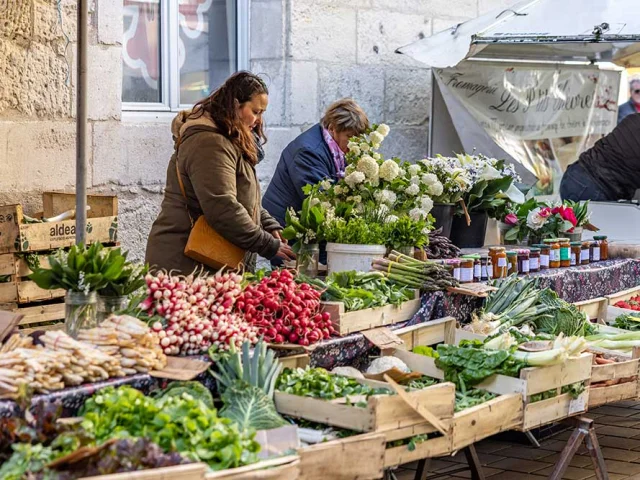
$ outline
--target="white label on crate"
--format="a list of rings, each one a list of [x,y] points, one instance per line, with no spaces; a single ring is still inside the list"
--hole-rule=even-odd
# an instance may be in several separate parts
[[[593,249],[593,261],[595,262],[600,261],[600,247],[598,246],[594,246]]]
[[[482,273],[482,269],[481,265],[474,265],[474,277],[479,278],[481,278]]]
[[[506,267],[507,265],[507,259],[505,258],[498,258],[498,267]]]
[[[571,258],[570,262],[571,266],[575,266],[577,263],[577,261],[575,253],[571,253]]]
[[[589,251],[588,249],[584,249],[582,250],[581,251],[581,261],[588,261],[589,259]]]
[[[541,253],[540,260],[540,266],[543,267],[549,267],[550,258],[549,255],[542,255]]]
[[[538,271],[540,266],[539,263],[539,258],[535,257],[536,258],[530,258],[530,269],[536,271],[537,269]]]
[[[569,416],[585,411],[586,407],[586,399],[587,397],[586,392],[583,392],[579,397],[570,401],[569,406],[569,410],[568,414]]]
[[[472,282],[473,280],[473,268],[461,268],[460,271],[460,281],[463,282]]]
[[[529,273],[530,271],[530,260],[523,259],[521,263],[521,270],[523,270],[519,273]]]

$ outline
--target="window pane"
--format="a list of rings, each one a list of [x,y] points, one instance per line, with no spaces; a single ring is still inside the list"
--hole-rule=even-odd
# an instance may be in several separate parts
[[[123,4],[124,14],[123,63],[123,102],[145,102],[158,103],[162,102],[160,73],[161,69],[160,44],[160,0],[124,0]]]
[[[179,11],[180,23],[179,32],[180,104],[193,104],[207,95],[224,82],[227,77],[236,70],[236,13],[235,0],[179,0]]]

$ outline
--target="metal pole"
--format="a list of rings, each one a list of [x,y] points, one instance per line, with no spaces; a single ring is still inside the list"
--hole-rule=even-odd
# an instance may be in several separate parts
[[[87,48],[88,0],[78,0],[77,11],[77,56],[76,123],[76,244],[85,243],[87,218],[86,173],[87,169],[86,158],[87,102]]]

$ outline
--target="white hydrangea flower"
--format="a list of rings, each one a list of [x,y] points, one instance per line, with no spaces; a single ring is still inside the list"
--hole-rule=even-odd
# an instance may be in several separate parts
[[[444,188],[442,183],[438,181],[437,182],[430,185],[429,184],[428,190],[431,195],[436,196],[440,196],[443,192]]]
[[[405,189],[405,193],[408,195],[415,196],[420,192],[420,190],[419,186],[415,184],[411,184]]]
[[[418,164],[413,164],[408,167],[409,174],[413,176],[414,176],[419,174],[421,170],[421,166]]]
[[[366,178],[374,178],[378,176],[379,172],[379,168],[378,164],[375,159],[368,155],[363,155],[365,156],[361,157],[357,164],[357,170],[365,174]]]
[[[420,183],[420,177],[417,176],[417,175],[410,177],[410,183],[417,185],[421,184]]]
[[[395,203],[397,199],[397,195],[391,190],[384,189],[382,190],[378,190],[374,192],[374,198],[382,204],[391,205]]]
[[[357,185],[362,183],[365,179],[365,174],[362,172],[358,171],[354,171],[345,177],[345,181],[349,186],[349,187],[353,189]]]
[[[347,145],[347,147],[350,151],[351,150],[354,148],[359,147],[359,143],[357,142],[349,141]]]
[[[341,195],[343,192],[343,187],[339,186],[341,185],[336,185],[333,190],[336,195]]]
[[[390,130],[390,128],[388,125],[384,124],[380,124],[377,129],[376,132],[385,137],[389,134]]]
[[[349,149],[350,153],[351,153],[357,156],[361,154],[361,153],[360,149],[358,145],[356,145]]]
[[[359,148],[361,152],[369,152],[370,148],[370,147],[367,143],[363,142],[359,144]]]
[[[327,180],[323,180],[320,184],[321,186],[325,191],[330,189],[332,184],[331,180],[325,179]]]
[[[428,196],[422,196],[420,200],[420,206],[422,210],[425,214],[425,217],[433,208],[434,203],[433,200]]]
[[[400,173],[400,168],[396,162],[392,160],[387,160],[379,167],[379,177],[390,182],[397,178]]]
[[[323,209],[328,211],[331,207],[331,203],[329,202],[323,202],[322,201],[321,206]]]
[[[378,208],[378,214],[380,215],[384,215],[386,216],[390,210],[388,206],[384,204],[381,204]]]
[[[381,154],[380,154],[376,152],[377,153],[373,153],[373,158],[377,160],[380,160],[382,158]]]
[[[385,222],[386,223],[393,223],[398,221],[398,216],[394,215],[390,215],[386,217]]]
[[[438,182],[439,181],[437,175],[436,175],[432,173],[426,173],[428,174],[423,174],[421,178],[423,184],[424,184],[428,186],[432,185]]]
[[[379,150],[381,145],[379,144],[381,143],[374,143],[372,146],[373,149],[375,150]]]
[[[362,197],[359,195],[355,195],[353,198],[353,202],[356,203],[361,203],[362,201]]]
[[[399,172],[399,174],[401,177],[405,177],[407,173],[405,168],[400,167]]]
[[[369,136],[370,139],[373,144],[375,149],[377,144],[378,145],[382,143],[384,139],[384,136],[376,131],[374,131]]]
[[[425,212],[421,209],[417,207],[413,209],[409,212],[409,214],[410,218],[414,221],[419,221],[427,217],[427,213]]]

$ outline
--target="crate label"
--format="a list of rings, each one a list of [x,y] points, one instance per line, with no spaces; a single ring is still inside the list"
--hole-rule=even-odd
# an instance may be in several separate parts
[[[587,398],[586,391],[585,393],[580,394],[578,398],[571,400],[569,404],[569,413],[568,411],[569,416],[586,411]]]

